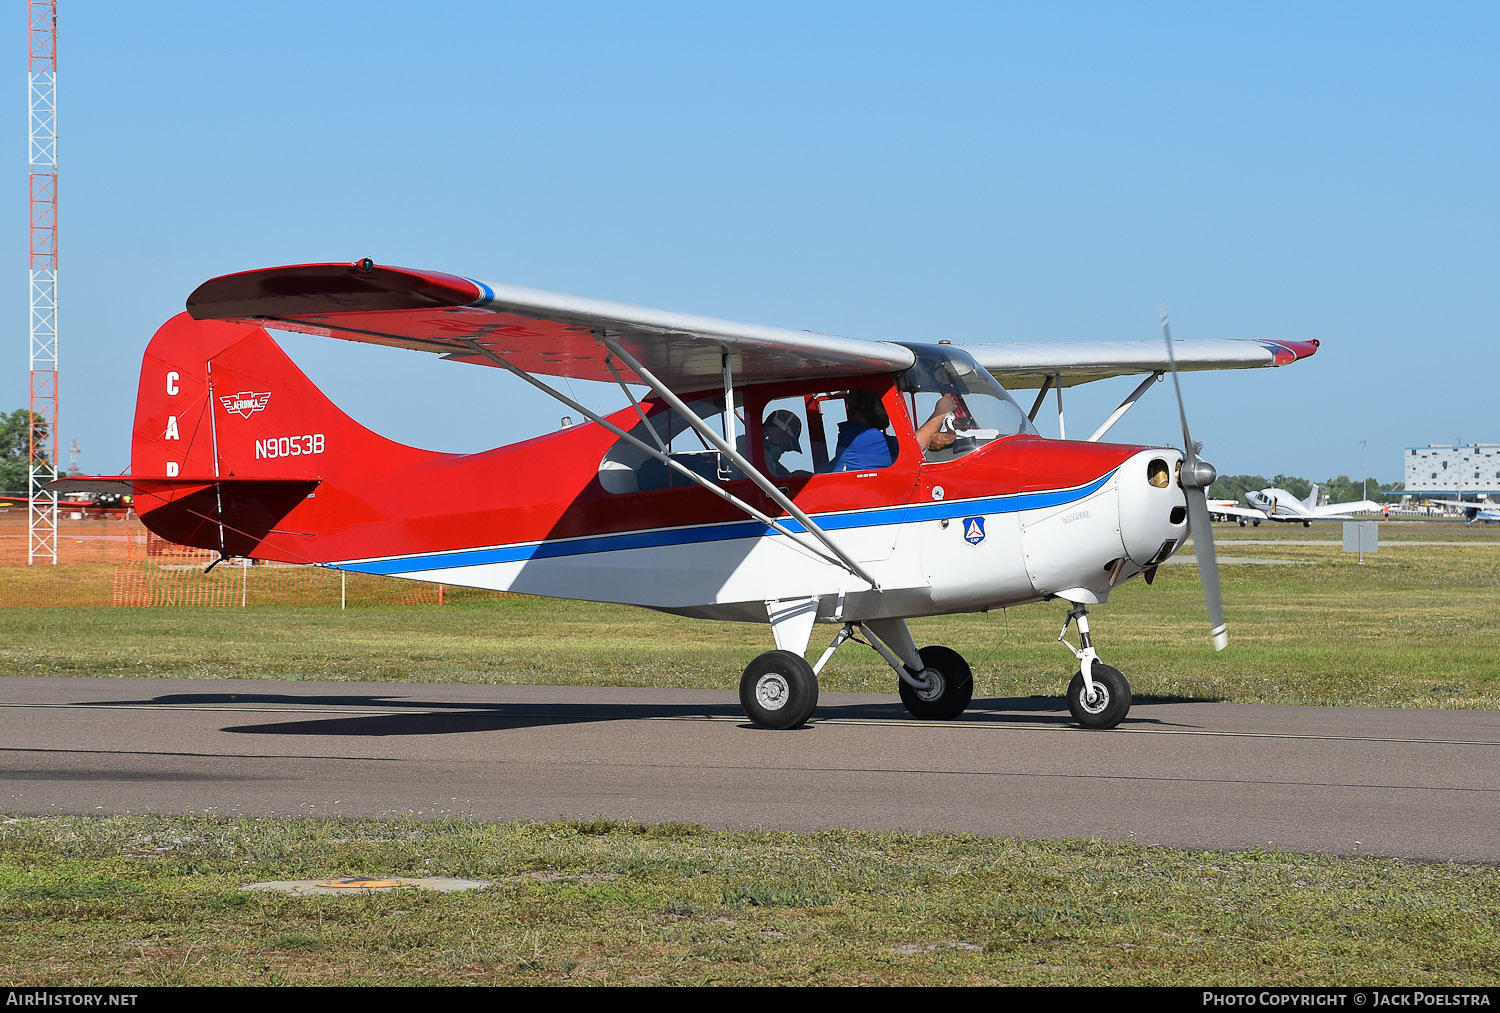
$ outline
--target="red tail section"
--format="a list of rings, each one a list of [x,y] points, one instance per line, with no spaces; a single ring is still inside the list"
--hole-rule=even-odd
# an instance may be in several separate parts
[[[296,563],[334,563],[569,538],[658,526],[664,517],[655,503],[605,492],[599,480],[600,462],[617,438],[603,426],[579,425],[471,455],[439,453],[404,446],[370,431],[339,410],[293,363],[264,329],[253,324],[194,320],[184,312],[166,323],[151,340],[143,360],[133,438],[131,485],[137,511],[150,529],[171,541],[240,556]],[[671,496],[673,524],[738,519],[741,514],[705,491],[677,490]],[[633,407],[615,414],[614,423],[627,428],[638,421]],[[121,477],[88,480],[119,488]]]
[[[368,514],[365,498],[382,473],[412,475],[450,458],[390,442],[356,423],[328,400],[260,326],[194,320],[185,312],[166,322],[149,343],[142,366],[132,445],[132,470],[139,514],[149,528],[171,541],[241,555],[306,563],[336,558],[316,542],[331,508]]]

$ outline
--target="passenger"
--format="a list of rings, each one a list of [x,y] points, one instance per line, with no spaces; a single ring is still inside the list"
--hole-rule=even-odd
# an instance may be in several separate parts
[[[775,478],[799,477],[808,476],[809,472],[791,470],[780,461],[785,453],[801,453],[800,439],[802,423],[799,417],[789,410],[778,409],[767,416],[762,426],[762,433],[766,475]],[[736,448],[741,455],[748,457],[748,436],[740,435],[736,440]],[[735,469],[735,478],[744,477]]]
[[[781,458],[788,452],[801,453],[800,439],[802,423],[799,417],[789,410],[779,409],[767,416],[763,425],[763,437],[766,471],[769,476],[778,478],[804,476],[810,473],[791,470],[781,463]]]

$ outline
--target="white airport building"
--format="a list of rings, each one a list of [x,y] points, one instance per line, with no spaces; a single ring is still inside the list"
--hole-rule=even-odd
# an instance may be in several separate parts
[[[1470,497],[1500,494],[1500,443],[1477,443],[1461,445],[1430,445],[1405,449],[1404,491],[1410,495],[1424,495],[1443,494]]]

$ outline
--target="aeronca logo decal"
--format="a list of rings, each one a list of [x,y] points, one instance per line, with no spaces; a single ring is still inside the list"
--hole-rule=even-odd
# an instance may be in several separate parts
[[[233,395],[221,396],[220,400],[224,407],[229,413],[248,418],[253,414],[266,408],[270,396],[269,392],[257,393],[248,391],[244,391]]]

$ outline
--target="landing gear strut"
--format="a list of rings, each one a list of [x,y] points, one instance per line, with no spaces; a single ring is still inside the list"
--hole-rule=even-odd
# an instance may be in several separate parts
[[[903,704],[913,717],[930,720],[949,720],[961,714],[972,700],[973,682],[971,669],[961,655],[947,647],[929,646],[918,651],[903,620],[875,620],[870,622],[845,624],[814,667],[819,672],[840,646],[850,640],[865,643],[880,654],[898,676],[898,690]],[[860,640],[855,631],[863,632],[867,640]]]
[[[1083,605],[1075,605],[1068,612],[1058,640],[1078,658],[1081,667],[1068,684],[1067,698],[1071,714],[1083,727],[1105,729],[1116,727],[1125,717],[1133,703],[1128,682],[1120,671],[1099,661],[1092,645],[1086,609]],[[1075,620],[1078,624],[1080,647],[1075,649],[1066,639],[1068,628]]]

